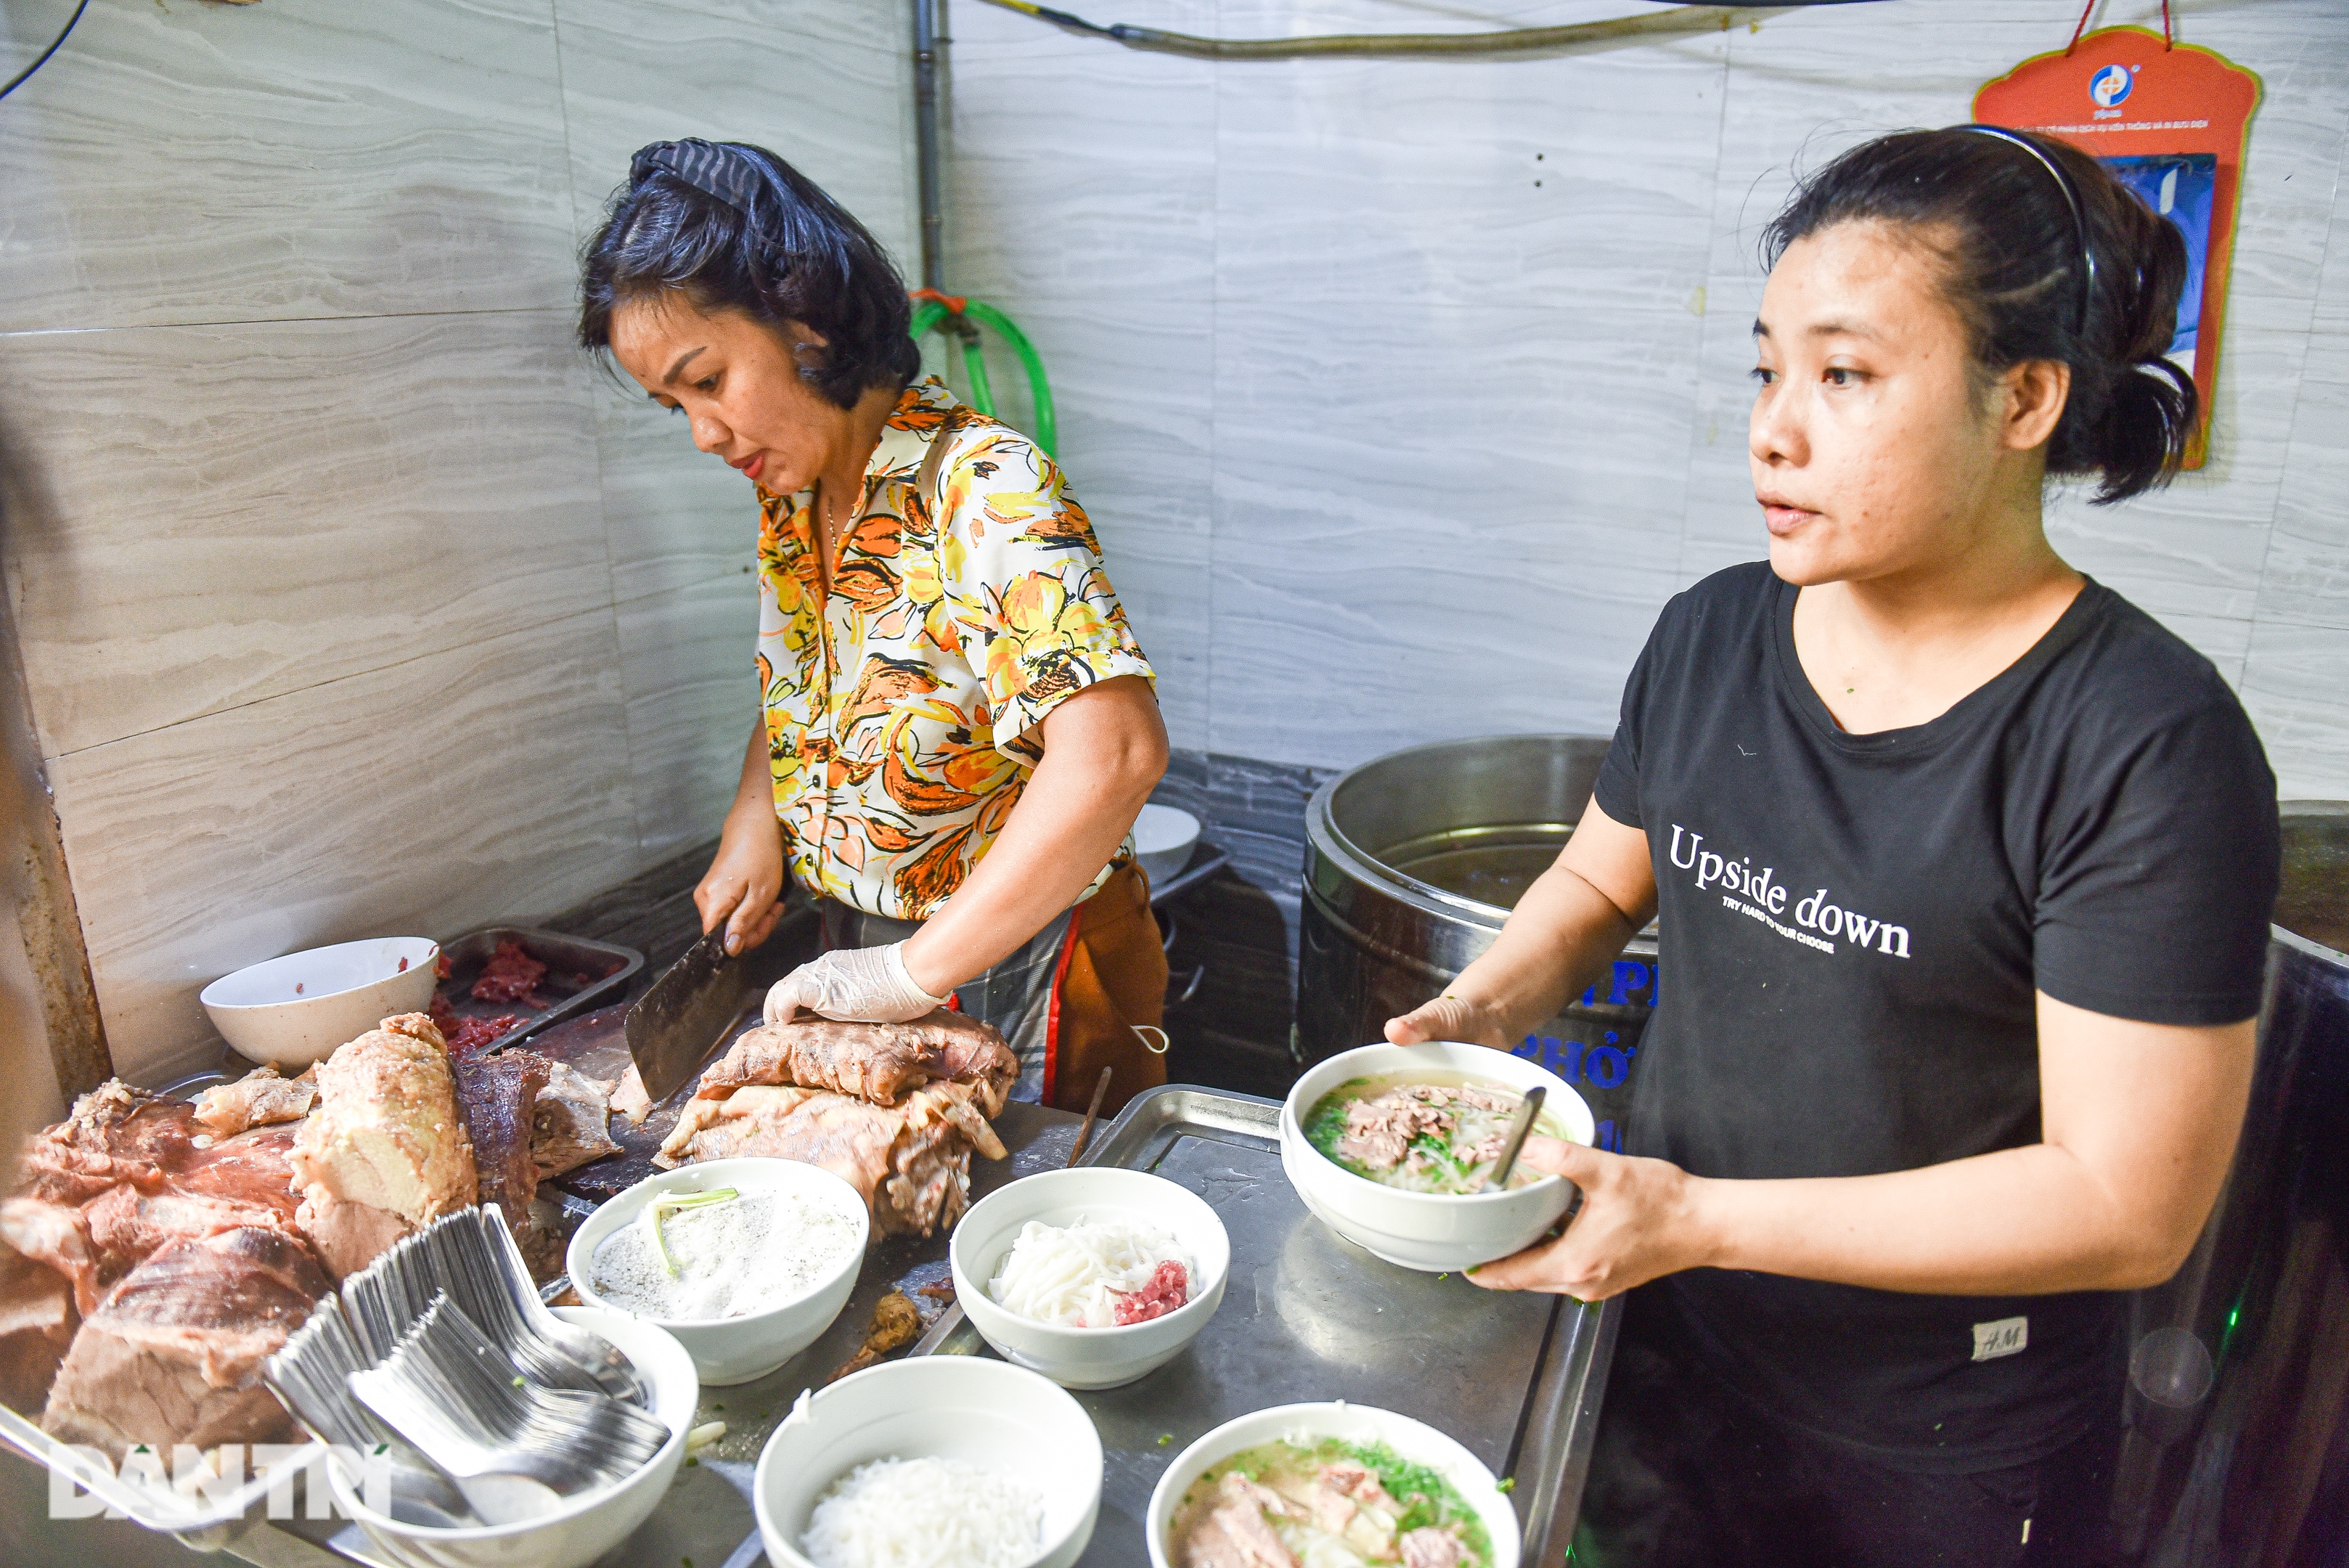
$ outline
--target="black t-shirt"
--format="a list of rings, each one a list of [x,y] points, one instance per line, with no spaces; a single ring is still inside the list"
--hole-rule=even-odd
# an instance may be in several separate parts
[[[2040,1140],[2034,990],[2097,1013],[2168,1024],[2217,1025],[2255,1014],[2280,855],[2273,779],[2249,720],[2211,664],[2119,596],[2093,582],[2019,661],[1927,724],[1867,735],[1842,732],[1802,672],[1792,635],[1795,590],[1758,562],[1719,572],[1669,603],[1631,675],[1595,798],[1610,818],[1646,831],[1659,888],[1662,963],[1625,1147],[1713,1178],[1845,1177],[1913,1168]],[[1660,1283],[1696,1346],[1731,1385],[1781,1418],[1908,1469],[1974,1470],[2032,1461],[2078,1436],[2115,1398],[2121,1296],[2100,1293],[1991,1298],[1903,1294],[1745,1272],[1692,1270]]]

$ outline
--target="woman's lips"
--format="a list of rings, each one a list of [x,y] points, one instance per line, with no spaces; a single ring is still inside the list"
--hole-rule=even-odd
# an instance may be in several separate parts
[[[1787,536],[1800,528],[1803,524],[1818,515],[1815,511],[1797,507],[1773,499],[1758,498],[1764,510],[1766,528],[1773,536]]]
[[[765,454],[761,452],[754,454],[744,462],[730,463],[740,472],[755,482],[763,470]]]

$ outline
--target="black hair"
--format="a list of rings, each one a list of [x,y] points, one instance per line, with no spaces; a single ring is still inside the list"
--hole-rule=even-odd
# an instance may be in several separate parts
[[[908,335],[910,307],[903,279],[883,247],[855,218],[779,156],[747,143],[678,143],[701,154],[696,167],[720,166],[734,201],[715,192],[639,152],[629,182],[616,192],[600,228],[582,250],[579,342],[590,349],[608,349],[612,313],[620,304],[677,293],[705,312],[733,308],[773,327],[792,320],[824,337],[828,347],[801,366],[801,377],[840,407],[851,409],[870,388],[903,389],[919,371],[919,349]]]
[[[2088,155],[2050,136],[1951,128],[1890,134],[1853,148],[1806,180],[1764,234],[1763,258],[1772,267],[1794,242],[1843,222],[1882,222],[1917,232],[1941,257],[1945,294],[1967,326],[1972,360],[1984,383],[2024,360],[2059,360],[2071,368],[2069,398],[2048,443],[2046,468],[2051,475],[2100,474],[2095,503],[2109,504],[2167,483],[2182,462],[2199,406],[2191,377],[2166,358],[2188,269],[2183,237]]]

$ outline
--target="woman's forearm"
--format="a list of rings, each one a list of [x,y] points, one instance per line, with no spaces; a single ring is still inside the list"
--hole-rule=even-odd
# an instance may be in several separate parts
[[[1166,746],[1154,696],[1139,678],[1123,676],[1068,699],[1047,718],[1045,755],[1033,771],[1001,832],[955,893],[907,943],[904,956],[909,976],[932,995],[944,995],[1008,957],[1074,902],[1113,856],[1165,768]]]
[[[1635,931],[1623,912],[1561,859],[1538,877],[1520,898],[1493,947],[1464,969],[1445,992],[1468,1002],[1497,1020],[1506,1040],[1512,1042],[1556,1013],[1569,998],[1592,984]]]
[[[1893,1291],[1955,1295],[2143,1289],[2170,1276],[2179,1261],[2081,1159],[2059,1147],[2041,1143],[1916,1169],[1863,1177],[1782,1180],[1698,1180],[1691,1199],[1707,1264]]]

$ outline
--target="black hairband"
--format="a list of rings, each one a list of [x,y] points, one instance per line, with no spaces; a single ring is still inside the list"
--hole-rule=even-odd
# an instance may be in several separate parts
[[[2075,337],[2084,336],[2095,277],[2095,263],[2090,244],[2085,207],[2072,180],[2053,159],[2030,140],[2006,128],[1971,122],[1952,129],[1990,136],[2021,148],[2042,165],[2056,182],[2073,218],[2079,253],[2084,264]]]
[[[704,193],[748,213],[756,192],[773,177],[750,153],[731,144],[713,143],[698,138],[649,144],[636,151],[630,162],[630,186],[639,185],[654,172],[667,172]]]

